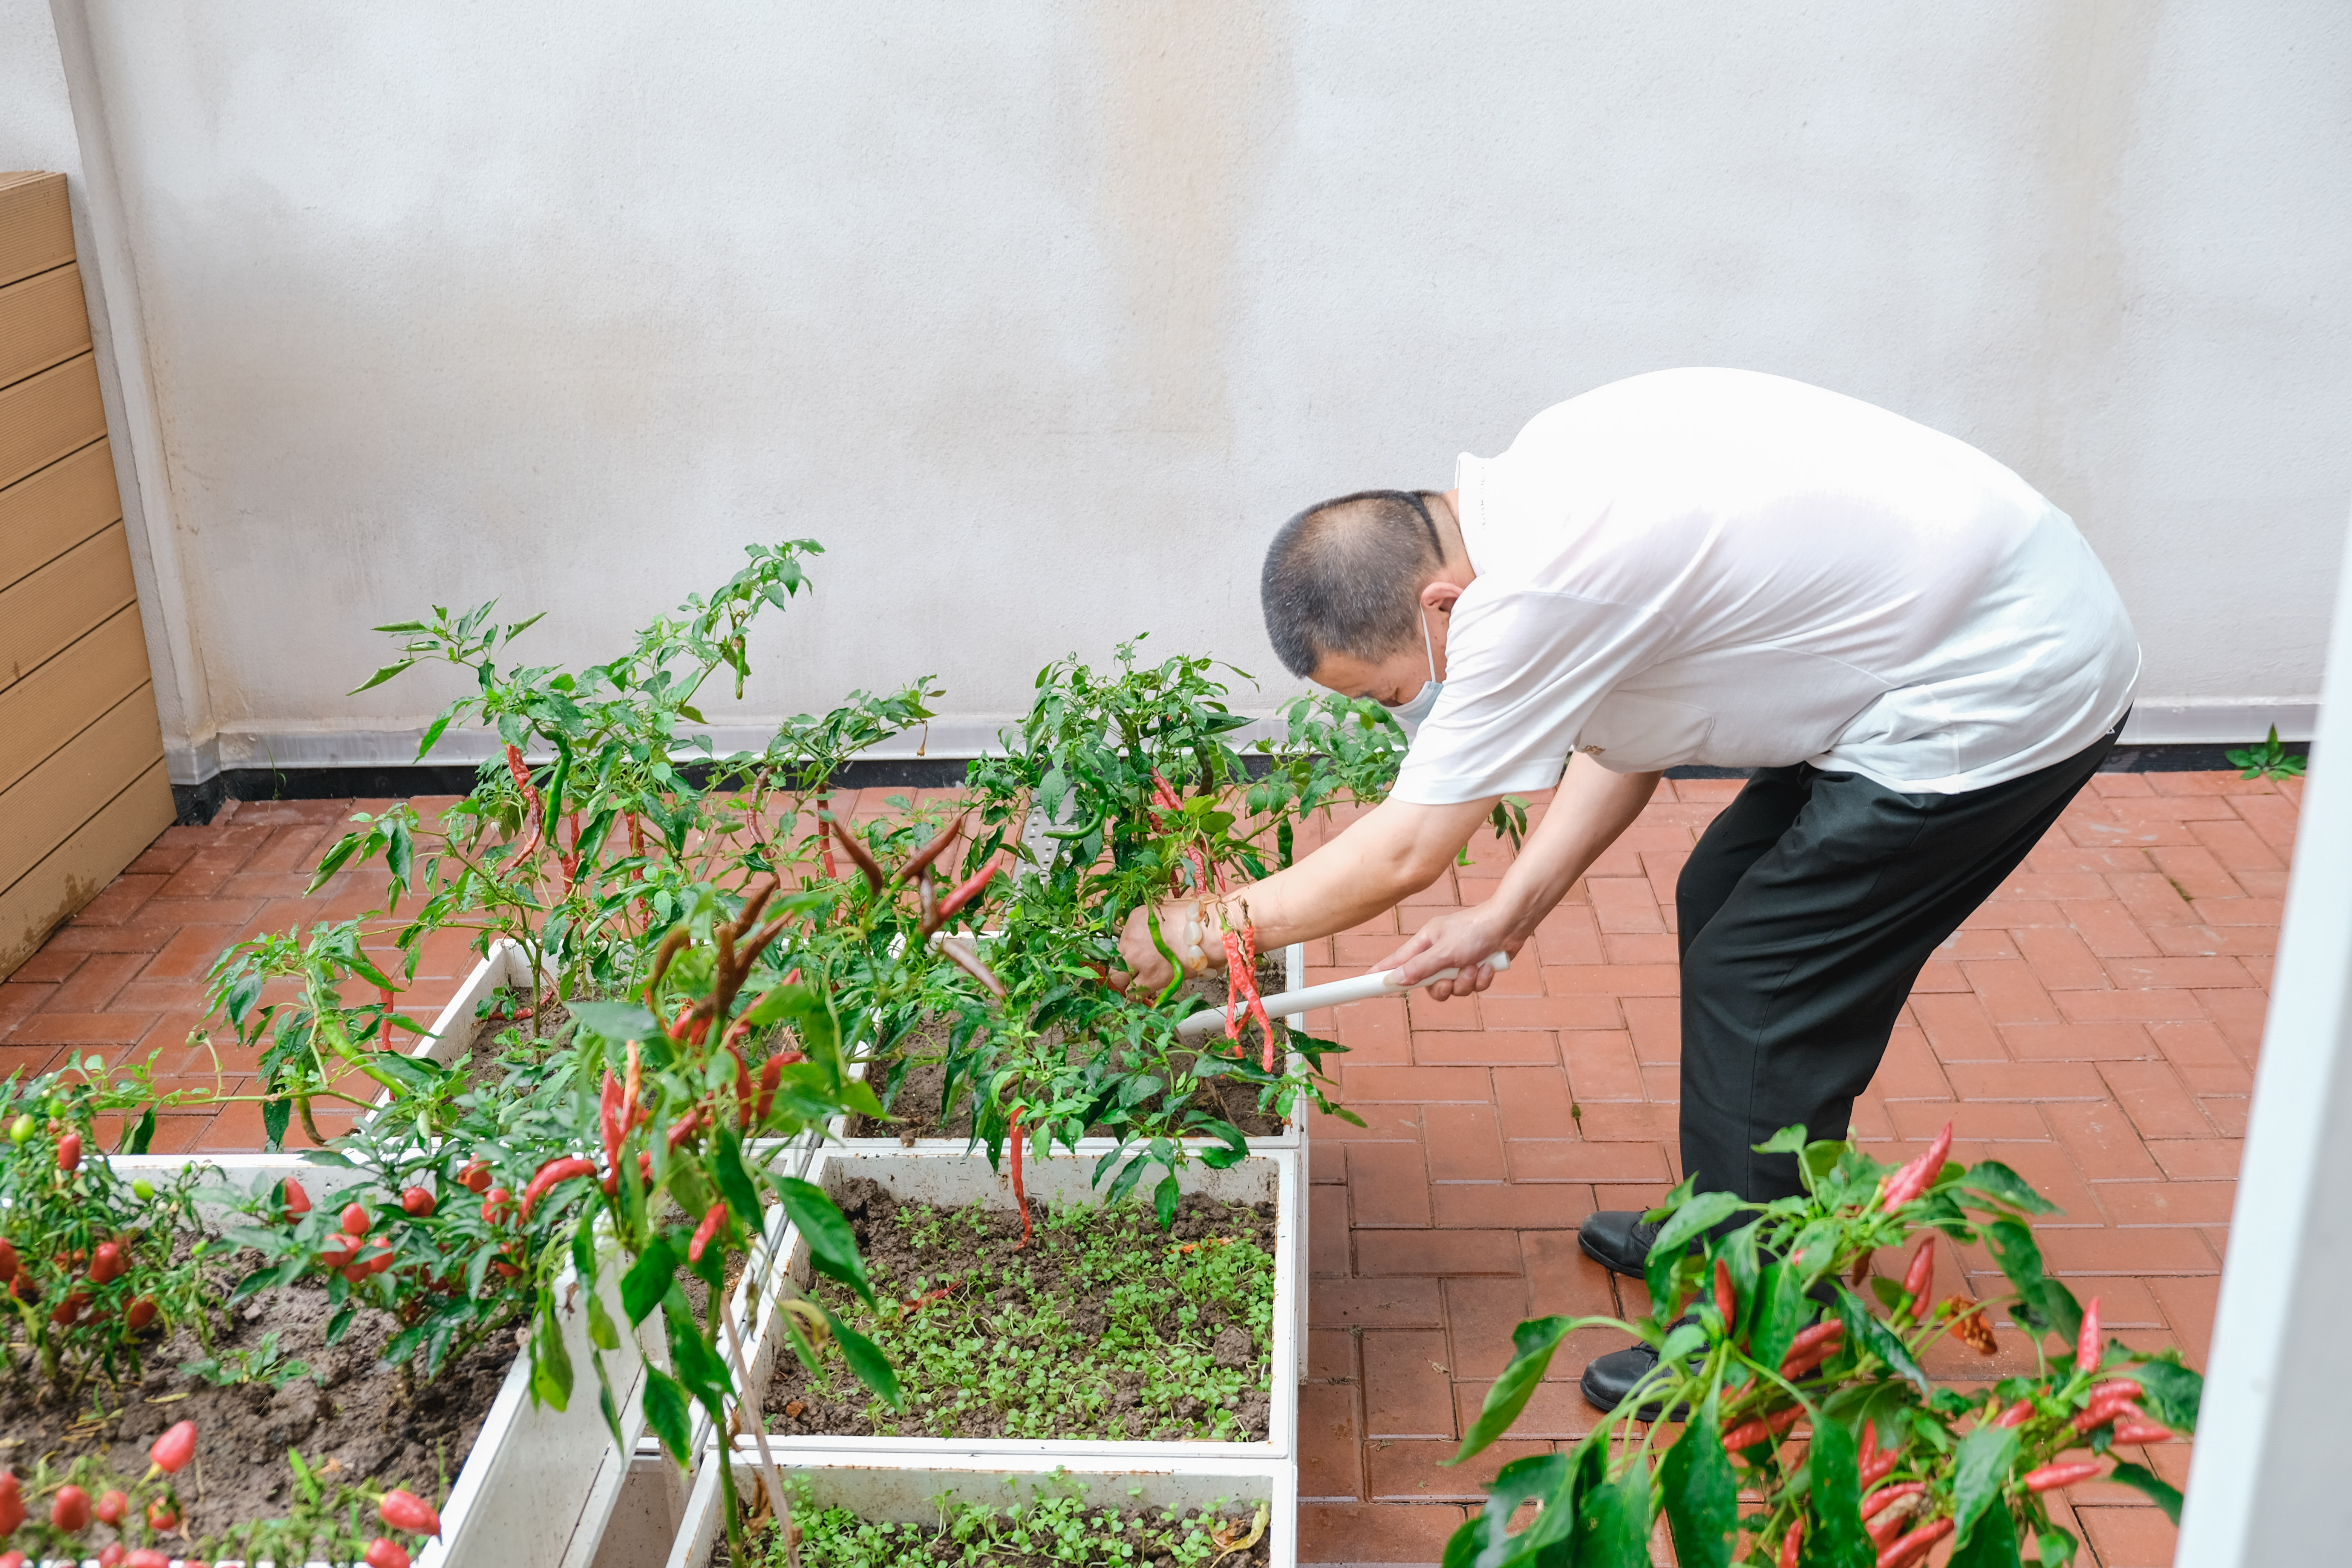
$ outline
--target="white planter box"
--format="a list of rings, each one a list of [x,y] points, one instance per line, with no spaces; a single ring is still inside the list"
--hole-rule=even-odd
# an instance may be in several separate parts
[[[819,1499],[885,1510],[875,1516],[920,1520],[930,1516],[921,1500],[942,1489],[946,1479],[968,1479],[973,1492],[1002,1501],[1003,1476],[1042,1477],[1053,1472],[1160,1478],[1142,1501],[1157,1506],[1201,1506],[1214,1498],[1269,1503],[1276,1564],[1295,1563],[1298,1382],[1304,1372],[1306,1272],[1301,1224],[1306,1198],[1298,1156],[1293,1150],[1265,1151],[1219,1172],[1193,1163],[1179,1173],[1184,1192],[1276,1206],[1268,1437],[1253,1442],[771,1436],[770,1451],[782,1468],[824,1477]],[[956,1148],[850,1147],[825,1151],[814,1162],[808,1179],[836,1194],[849,1176],[867,1177],[901,1198],[942,1204],[1013,1205],[1009,1176]],[[1110,1144],[1028,1163],[1024,1182],[1030,1194],[1054,1204],[1093,1201],[1093,1160]],[[700,1466],[671,1568],[699,1568],[723,1525],[715,1468]],[[785,1353],[774,1289],[761,1289],[751,1354],[747,1422],[764,1420],[761,1406],[777,1354]],[[773,1264],[746,1275],[746,1285],[780,1277],[803,1289],[811,1279],[806,1248],[780,1215],[772,1218]],[[750,1436],[737,1436],[737,1466],[756,1466],[759,1443]]]
[[[416,1568],[589,1568],[629,1469],[627,1450],[616,1449],[598,1406],[584,1304],[574,1300],[564,1312],[565,1342],[576,1370],[575,1388],[567,1411],[540,1406],[530,1399],[529,1358],[519,1354],[506,1376],[441,1512],[444,1532],[415,1557]],[[241,1195],[289,1176],[299,1176],[320,1205],[367,1179],[362,1171],[310,1163],[287,1154],[222,1154],[190,1161],[177,1156],[112,1156],[109,1163],[122,1176],[174,1176],[188,1168],[217,1173],[198,1194],[204,1213],[226,1215],[231,1193]],[[604,1358],[621,1414],[623,1436],[633,1447],[644,1426],[641,1394],[646,1363],[667,1366],[667,1345],[658,1310]],[[604,1307],[616,1325],[627,1321],[614,1283],[604,1294]],[[559,1302],[567,1300],[573,1277],[568,1268],[555,1288]]]

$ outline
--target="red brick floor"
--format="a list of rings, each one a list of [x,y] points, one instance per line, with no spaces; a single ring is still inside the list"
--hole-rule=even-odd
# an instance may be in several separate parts
[[[1643,1207],[1678,1178],[1674,881],[1684,857],[1737,782],[1673,782],[1553,915],[1496,990],[1472,1001],[1366,1003],[1309,1021],[1347,1046],[1340,1095],[1369,1125],[1318,1121],[1313,1135],[1310,1381],[1302,1392],[1302,1560],[1315,1564],[1431,1563],[1496,1465],[1591,1429],[1573,1377],[1606,1336],[1571,1346],[1509,1440],[1462,1472],[1439,1468],[1506,1357],[1510,1326],[1528,1315],[1641,1311],[1638,1297],[1576,1251],[1574,1226],[1595,1207]],[[1883,1159],[1956,1121],[1956,1158],[2002,1158],[2065,1208],[2043,1226],[2051,1262],[2130,1342],[2205,1356],[2301,788],[2210,774],[2101,775],[2029,861],[1927,966],[1854,1126]],[[202,977],[221,949],[257,931],[362,913],[381,885],[350,870],[306,899],[307,871],[360,801],[241,804],[205,828],[173,828],[0,988],[0,1069],[42,1070],[94,1050],[111,1066],[152,1056],[163,1085],[214,1082],[212,1058],[185,1043],[202,1020]],[[1482,839],[1468,866],[1379,922],[1310,947],[1310,981],[1363,970],[1433,912],[1486,896],[1508,853]],[[2095,1486],[2068,1498],[2098,1568],[2148,1568],[2171,1562],[2173,1530],[2132,1492]],[[169,1117],[159,1149],[257,1147],[258,1114],[244,1104]],[[430,947],[403,1008],[428,1017],[471,965],[461,937]],[[1990,1259],[1976,1254],[1945,1263],[1988,1296],[2001,1289]],[[1957,1380],[2006,1370],[1956,1349],[1929,1370]],[[2189,1453],[2176,1446],[2147,1450],[2146,1461],[2179,1484]],[[221,1051],[226,1092],[250,1092],[250,1060]]]

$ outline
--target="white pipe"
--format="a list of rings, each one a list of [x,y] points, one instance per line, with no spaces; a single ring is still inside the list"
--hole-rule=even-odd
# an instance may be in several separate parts
[[[1406,985],[1396,978],[1402,970],[1387,970],[1263,997],[1263,1005],[1267,1016],[1302,1014],[1308,1010],[1387,995],[1458,975],[1459,970],[1449,966]],[[1179,1037],[1193,1038],[1226,1026],[1227,1007],[1211,1007],[1186,1017],[1178,1024]],[[1498,950],[1484,962],[1495,970],[1501,971],[1510,968],[1509,955]]]

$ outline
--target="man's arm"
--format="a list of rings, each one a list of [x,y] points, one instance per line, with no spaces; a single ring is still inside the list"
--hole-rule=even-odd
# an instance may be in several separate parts
[[[1261,952],[1346,930],[1434,882],[1491,812],[1495,797],[1448,805],[1425,805],[1386,800],[1323,847],[1282,872],[1228,896],[1224,905],[1237,922],[1245,905]],[[1499,948],[1515,955],[1528,935],[1596,857],[1632,822],[1656,786],[1657,773],[1617,775],[1580,755],[1572,757],[1558,793],[1494,898],[1476,908],[1433,921],[1380,967],[1408,965],[1416,976],[1444,967],[1468,965],[1471,972],[1431,987],[1437,997],[1485,988],[1494,974],[1479,962]],[[1161,931],[1170,947],[1189,961],[1195,948],[1213,969],[1224,959],[1215,911],[1196,923],[1192,900],[1160,905]],[[1163,987],[1173,973],[1152,940],[1144,911],[1137,910],[1122,931],[1121,956],[1146,988]]]
[[[1430,985],[1430,994],[1437,1000],[1486,989],[1496,973],[1481,961],[1499,949],[1515,957],[1533,931],[1591,864],[1631,825],[1652,796],[1662,773],[1615,774],[1580,753],[1572,755],[1556,795],[1491,898],[1483,903],[1433,919],[1374,968],[1403,970],[1408,985],[1442,968],[1459,967],[1462,974]]]

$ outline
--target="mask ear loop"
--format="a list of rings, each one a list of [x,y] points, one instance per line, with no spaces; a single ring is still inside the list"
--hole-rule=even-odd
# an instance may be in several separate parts
[[[1420,609],[1418,616],[1424,638],[1424,647],[1430,682],[1436,683],[1439,678],[1434,667],[1433,644],[1427,623],[1427,610],[1424,606]]]

